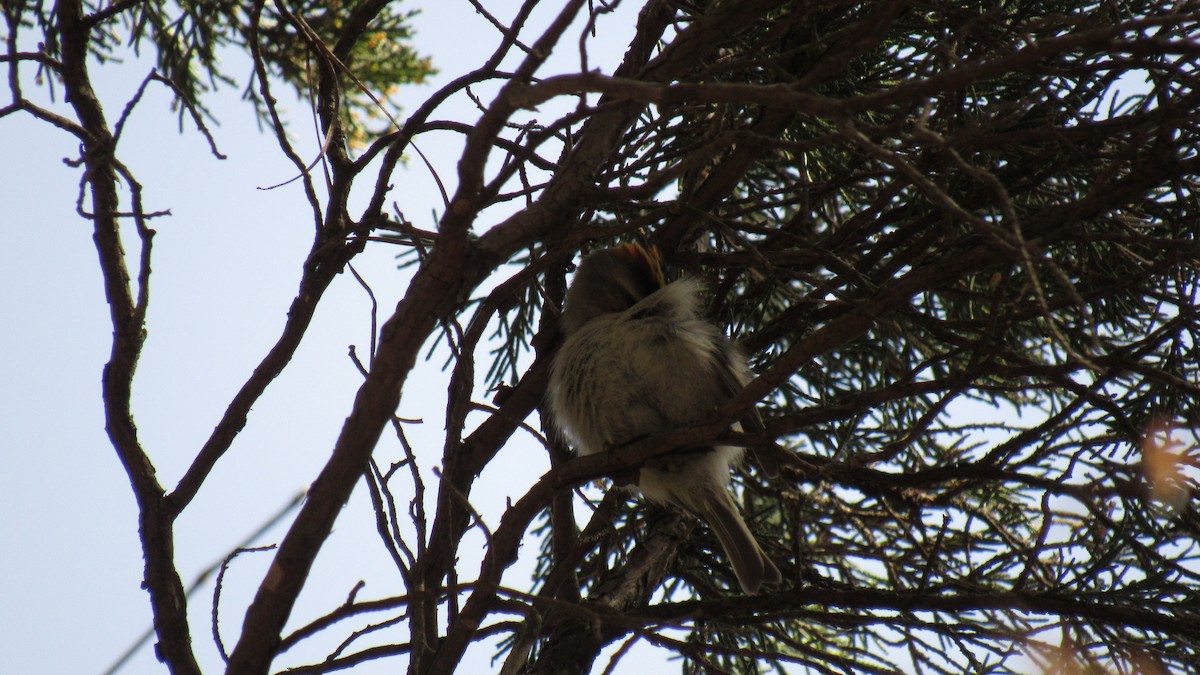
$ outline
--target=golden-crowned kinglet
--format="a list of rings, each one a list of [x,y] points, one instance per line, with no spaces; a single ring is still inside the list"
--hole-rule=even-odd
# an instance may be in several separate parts
[[[700,283],[687,277],[666,285],[658,251],[630,244],[592,253],[582,261],[568,290],[561,323],[565,339],[552,365],[548,397],[557,424],[584,455],[602,452],[645,436],[701,423],[719,406],[731,399],[750,378],[745,358],[715,325],[701,318]],[[716,446],[697,451],[689,450],[652,461],[638,471],[637,488],[652,501],[675,505],[701,518],[711,527],[730,560],[743,592],[755,594],[763,583],[780,583],[782,574],[761,549],[744,522],[727,487],[731,466],[742,460],[742,447]]]

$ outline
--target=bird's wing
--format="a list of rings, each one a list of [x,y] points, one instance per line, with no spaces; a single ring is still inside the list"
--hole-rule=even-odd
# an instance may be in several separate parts
[[[729,399],[740,393],[750,378],[748,372],[741,366],[742,358],[735,344],[725,337],[715,363],[714,368],[723,391]],[[780,475],[780,465],[773,452],[779,449],[774,443],[768,441],[758,446],[750,448],[758,465],[769,479]],[[765,426],[757,408],[751,408],[739,421],[742,430],[748,433],[755,433],[765,431]]]

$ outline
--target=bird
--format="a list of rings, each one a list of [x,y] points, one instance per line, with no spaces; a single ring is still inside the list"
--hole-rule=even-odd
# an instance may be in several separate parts
[[[671,431],[704,422],[718,406],[730,401],[751,378],[746,358],[733,342],[702,314],[702,285],[696,278],[686,277],[667,283],[659,251],[633,243],[596,251],[582,259],[566,294],[560,325],[565,339],[552,361],[547,400],[555,423],[582,456],[604,452],[649,435]],[[782,575],[748,529],[728,488],[731,469],[742,461],[743,447],[715,445],[654,459],[638,470],[635,487],[650,501],[677,507],[703,520],[717,536],[744,594],[756,594],[763,584],[780,584]]]

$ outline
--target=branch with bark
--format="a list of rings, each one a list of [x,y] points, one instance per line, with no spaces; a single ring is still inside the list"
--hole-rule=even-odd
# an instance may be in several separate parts
[[[612,5],[571,0],[551,11],[527,0],[506,20],[485,2],[471,3],[495,30],[496,49],[474,70],[453,79],[355,157],[346,88],[375,26],[393,26],[386,2],[354,1],[341,22],[306,4],[244,3],[245,44],[255,65],[254,99],[302,183],[314,235],[280,336],[240,388],[172,491],[158,484],[151,451],[141,446],[129,402],[150,300],[152,232],[139,183],[116,157],[124,121],[152,76],[111,126],[89,80],[100,25],[138,12],[138,2],[96,9],[78,0],[55,5],[50,47],[21,51],[22,9],[6,8],[10,100],[0,116],[27,113],[80,139],[80,214],[92,223],[114,334],[102,387],[109,436],[136,496],[159,654],[172,672],[199,672],[173,547],[173,524],[205,486],[269,386],[290,364],[331,284],[367,246],[396,246],[415,269],[406,291],[375,334],[349,416],[247,609],[227,671],[265,674],[282,652],[343,629],[350,632],[325,661],[286,672],[321,672],[399,656],[413,673],[452,673],[477,643],[502,640],[506,672],[587,672],[615,644],[610,671],[640,642],[683,656],[691,670],[744,671],[793,663],[814,672],[1015,671],[1019,649],[1088,666],[1173,668],[1200,658],[1193,598],[1200,583],[1196,512],[1198,399],[1198,110],[1196,3],[1030,3],[986,9],[936,3],[645,2],[623,60],[608,73],[591,69],[588,54]],[[567,275],[576,253],[631,239],[657,244],[672,267],[705,280],[709,313],[753,354],[758,377],[699,426],[640,440],[600,456],[573,458],[545,418],[539,434],[530,416],[540,411]],[[785,575],[783,587],[739,598],[711,533],[686,517],[635,506],[615,487],[597,504],[590,483],[718,439],[771,449],[784,474],[774,481],[749,468],[735,482],[747,518]],[[349,600],[287,636],[283,630],[339,515],[360,479],[368,482],[377,531],[407,592],[399,597]],[[417,143],[451,131],[460,145],[456,174],[438,178],[446,210],[425,230],[386,210],[390,186]],[[271,87],[279,82],[281,49],[266,37],[288,34],[313,63],[313,111],[324,138],[322,181],[293,146]],[[448,346],[444,436],[437,448],[412,447],[399,414],[421,357],[438,338]],[[502,464],[519,431],[546,450],[551,468],[499,514],[477,508],[480,474]],[[22,86],[22,69],[36,65],[62,81],[70,111],[33,103]],[[521,559],[537,562],[535,586],[513,589],[506,573]],[[486,541],[478,570],[458,562],[472,530]],[[472,100],[479,119],[439,119],[447,100]],[[550,72],[549,59],[578,47],[578,71]],[[729,430],[756,407],[767,420],[761,433]],[[380,441],[390,424],[403,453],[388,466]],[[353,645],[401,626],[403,637],[382,648]],[[178,78],[166,78],[199,123],[203,117]],[[124,252],[120,222],[131,220],[139,253]],[[376,612],[387,617],[355,631],[343,626]],[[532,534],[545,544],[537,551],[521,550]]]

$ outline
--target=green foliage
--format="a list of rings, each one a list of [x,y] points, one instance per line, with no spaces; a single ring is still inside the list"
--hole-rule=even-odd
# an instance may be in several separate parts
[[[371,0],[243,3],[235,0],[151,0],[135,3],[109,16],[110,3],[84,2],[85,13],[103,20],[88,48],[100,62],[120,57],[120,50],[128,46],[138,55],[148,52],[162,75],[171,82],[184,103],[212,118],[204,99],[222,86],[240,87],[263,120],[269,114],[252,70],[231,73],[223,60],[239,54],[252,54],[257,50],[268,73],[291,86],[301,98],[309,99],[318,77],[314,49],[335,52],[347,69],[337,73],[342,102],[339,112],[351,143],[365,143],[368,126],[385,118],[372,96],[387,105],[390,96],[403,84],[421,82],[434,71],[430,61],[411,46],[412,32],[408,22],[416,12],[400,10],[401,2],[386,3],[379,9]],[[39,2],[18,9],[23,25],[35,24],[44,32],[46,53],[58,56],[58,32],[51,8]],[[316,47],[313,38],[319,39],[323,47]]]
[[[1165,613],[1195,590],[1200,554],[1194,543],[1147,550],[1175,517],[1194,522],[1194,501],[1179,514],[1139,495],[1141,439],[1158,423],[1200,428],[1200,325],[1193,306],[1200,289],[1196,126],[1174,115],[1196,102],[1196,51],[1125,54],[1104,28],[1136,16],[1155,26],[1158,3],[1028,2],[926,4],[901,12],[883,36],[867,37],[869,19],[837,3],[779,12],[680,80],[709,83],[786,85],[824,97],[838,114],[797,114],[769,133],[770,104],[694,103],[667,106],[640,119],[611,170],[616,184],[638,184],[678,164],[689,165],[675,203],[639,205],[665,215],[662,229],[683,243],[675,261],[710,280],[714,311],[755,355],[755,369],[766,372],[816,331],[865,308],[882,315],[800,367],[766,402],[763,413],[817,471],[803,493],[747,481],[746,492],[780,505],[784,516],[757,525],[797,552],[802,577],[830,587],[941,595],[969,590],[1084,598],[1144,608],[1152,585]],[[742,646],[815,644],[866,672],[890,667],[885,655],[900,643],[929,668],[958,672],[944,653],[987,654],[978,671],[1003,672],[1010,636],[1035,633],[1042,620],[1018,613],[914,613],[905,618],[855,607],[821,612],[823,618],[763,624],[757,637],[740,633]],[[764,149],[725,199],[705,202],[706,183],[745,147]],[[1065,629],[1094,644],[1114,629],[1122,640],[1146,643],[1146,633],[1081,621]],[[898,303],[874,309],[875,298],[927,274],[930,281]],[[692,641],[720,643],[733,627],[695,622]],[[614,204],[594,220],[598,231],[626,222],[630,204]],[[754,663],[734,653],[709,655],[722,669],[745,673]],[[1194,27],[1166,23],[1155,39],[1194,42]],[[843,627],[876,622],[891,628],[855,630],[849,640]],[[937,638],[958,643],[939,655],[928,643]],[[1155,659],[1173,662],[1169,649],[1149,646]],[[1079,659],[1102,658],[1098,647]]]
[[[343,54],[336,48],[348,28],[360,29],[347,24],[363,6],[377,4],[367,0],[335,1],[305,0],[290,9],[291,16],[302,18],[312,32],[340,59],[346,70],[339,70],[338,80],[343,102],[342,121],[351,144],[364,145],[378,129],[369,126],[388,128],[391,123],[371,96],[386,104],[400,85],[421,82],[435,72],[429,59],[421,56],[410,44],[412,33],[407,21],[417,12],[399,10],[400,2],[388,3],[354,42],[350,52]],[[263,57],[276,73],[302,93],[308,92],[315,78],[316,61],[312,58],[312,46],[295,18],[265,14],[261,28]],[[252,90],[245,92],[258,106],[261,102]]]
[[[534,74],[547,55],[528,46],[571,42],[491,17],[502,45],[498,55],[433,95],[432,102],[460,96],[485,109],[479,123],[428,124],[463,133],[459,179],[435,229],[424,230],[383,216],[394,171],[413,137],[380,136],[358,162],[332,152],[328,203],[305,184],[318,228],[296,306],[315,308],[311,273],[328,281],[367,244],[403,245],[415,278],[380,337],[363,392],[315,493],[346,496],[310,502],[296,527],[331,524],[392,413],[420,350],[446,346],[449,377],[443,454],[400,440],[412,491],[378,476],[377,521],[409,592],[386,601],[409,631],[394,648],[418,672],[433,662],[449,671],[473,640],[503,635],[511,672],[584,671],[607,646],[644,640],[683,657],[685,672],[740,672],[800,666],[810,672],[1024,672],[1023,651],[1083,672],[1187,669],[1200,660],[1200,511],[1200,385],[1200,159],[1200,3],[1150,1],[804,2],[649,2],[619,77]],[[503,447],[530,419],[541,398],[571,258],[624,239],[656,244],[676,271],[704,278],[711,313],[743,346],[765,385],[759,407],[771,437],[784,447],[782,476],[769,479],[752,467],[734,480],[748,523],[783,572],[784,584],[751,599],[738,594],[713,534],[686,516],[632,501],[613,489],[588,513],[566,491],[580,466],[550,431],[546,445],[555,467],[499,516],[475,511],[472,489],[485,470],[512,476]],[[225,52],[249,51],[262,75],[244,92],[264,116],[276,113],[266,85],[280,80],[313,97],[325,123],[340,119],[351,142],[363,140],[375,108],[354,80],[381,97],[431,71],[408,45],[407,15],[381,2],[252,4],[220,2],[123,3],[88,46],[98,59],[117,58],[123,45],[149,50],[188,104],[202,109],[205,93],[242,82],[220,66]],[[502,586],[533,521],[546,510],[535,574],[535,594]],[[20,20],[43,29],[47,54],[61,51],[53,19],[41,3],[18,8]],[[512,102],[546,91],[573,99],[556,121]],[[457,564],[466,531],[486,532],[485,563],[469,571]],[[248,618],[240,647],[271,663],[261,626]],[[352,635],[319,669],[341,668],[378,652],[350,650]],[[294,560],[315,558],[321,535],[285,539]],[[360,185],[375,185],[366,211],[355,214],[347,195]],[[155,612],[184,622],[181,602],[163,602]],[[353,600],[331,614],[382,608]],[[286,610],[255,603],[283,627]],[[571,48],[595,48],[585,27]],[[476,399],[488,387],[500,390],[487,406]],[[423,483],[436,466],[438,497]],[[161,642],[190,650],[186,634]]]

